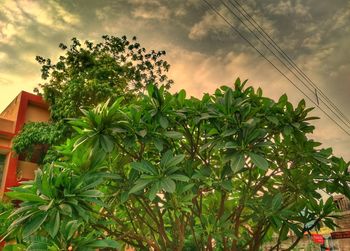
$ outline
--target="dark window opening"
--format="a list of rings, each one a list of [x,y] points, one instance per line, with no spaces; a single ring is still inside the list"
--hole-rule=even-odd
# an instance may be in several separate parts
[[[0,154],[0,186],[1,184],[3,175],[5,164],[6,159],[6,155],[2,154]]]

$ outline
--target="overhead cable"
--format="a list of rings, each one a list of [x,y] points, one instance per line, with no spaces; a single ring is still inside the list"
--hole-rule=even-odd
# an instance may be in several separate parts
[[[350,121],[344,113],[331,101],[315,83],[305,74],[303,70],[298,67],[298,66],[271,37],[256,21],[245,9],[237,0],[233,0],[233,2],[230,2],[245,18],[259,33],[261,35],[273,46],[275,50],[279,52],[280,54],[287,62],[293,68],[315,89],[315,95],[317,100],[318,98],[318,94],[326,100],[347,122],[350,123]],[[237,5],[241,10],[241,12],[233,3],[234,1]],[[321,100],[323,103],[325,102]],[[328,108],[331,110],[329,107]]]
[[[225,23],[229,26],[245,41],[253,48],[268,62],[283,76],[297,89],[316,106],[332,121],[342,130],[348,135],[350,136],[350,132],[349,132],[345,129],[331,116],[321,107],[308,95],[291,79],[279,68],[263,53],[247,38],[224,16],[207,0],[203,0],[209,7],[211,9],[219,16],[222,18]],[[231,13],[233,12],[229,7],[228,9],[227,4],[226,4],[220,0]],[[302,82],[299,77],[296,77]],[[265,42],[263,44],[266,46]],[[257,35],[254,32],[255,36]],[[273,54],[276,56],[274,52]],[[286,66],[288,69],[290,68]],[[278,59],[280,60],[279,56]],[[261,39],[258,40],[261,41]],[[343,120],[342,121],[344,124]]]
[[[343,119],[344,116],[340,115],[331,108],[326,102],[319,98],[315,92],[316,88],[315,87],[315,86],[310,87],[308,83],[304,81],[302,75],[301,77],[296,73],[277,55],[276,54],[268,45],[268,44],[273,45],[269,40],[267,45],[250,27],[222,0],[219,1],[229,10],[229,12],[232,14],[248,29],[250,33],[254,35],[258,40],[259,42],[263,44],[265,48],[269,50],[278,60],[281,64],[289,70],[310,92],[314,94],[315,93],[316,101],[317,102],[312,102],[320,109],[319,100],[347,127],[350,128],[350,123]],[[239,11],[242,16],[254,27],[252,23],[233,3],[229,1],[234,8]],[[286,61],[291,65],[293,69],[297,69],[288,60]],[[276,50],[281,53],[278,49],[276,49],[278,47],[274,47],[275,49]],[[235,2],[237,1],[232,1]]]

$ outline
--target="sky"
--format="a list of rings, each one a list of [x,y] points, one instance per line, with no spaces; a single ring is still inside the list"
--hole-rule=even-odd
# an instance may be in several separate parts
[[[71,38],[76,37],[82,40],[99,41],[104,34],[119,36],[126,35],[130,38],[135,35],[142,46],[150,49],[167,51],[166,59],[172,66],[168,75],[175,81],[171,91],[186,90],[188,94],[198,97],[207,92],[212,92],[221,85],[231,85],[237,77],[248,80],[249,85],[262,88],[266,96],[276,99],[285,92],[294,104],[306,97],[301,93],[241,38],[215,13],[207,5],[204,0],[23,0],[0,0],[0,111],[22,90],[31,92],[40,82],[40,67],[34,57],[38,55],[54,60],[60,55],[59,43],[69,44]],[[245,0],[239,0],[243,6],[275,41],[334,103],[346,116],[350,117],[349,95],[350,91],[350,0]],[[323,143],[324,147],[333,147],[335,154],[350,160],[350,137],[337,127],[335,123],[316,108],[313,114],[322,118],[314,123],[317,129],[311,137]],[[243,26],[226,8],[220,0],[208,0],[214,7],[275,64],[279,63]],[[303,90],[302,83],[280,64],[281,71]],[[315,103],[316,99],[314,93],[307,93]],[[221,0],[228,6],[232,0]],[[308,106],[316,106],[311,102],[306,99]],[[350,132],[350,127],[342,126]]]

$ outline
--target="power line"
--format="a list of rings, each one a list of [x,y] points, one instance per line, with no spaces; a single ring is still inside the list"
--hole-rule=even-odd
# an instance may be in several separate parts
[[[292,67],[306,80],[315,88],[315,95],[317,98],[317,90],[323,98],[325,98],[326,101],[330,103],[330,104],[345,120],[350,123],[350,121],[347,117],[323,92],[297,65],[271,37],[255,20],[244,8],[237,0],[233,0],[240,8],[245,14],[246,16],[240,12],[248,21],[267,41],[271,42],[272,45]],[[237,9],[237,8],[234,4],[230,2],[233,6]]]
[[[309,85],[302,79],[291,69],[289,67],[264,41],[243,21],[223,0],[219,0],[229,11],[232,14],[248,29],[250,33],[254,35],[259,41],[261,43],[278,59],[280,63],[284,65],[311,93],[314,93],[314,89],[309,87]],[[327,103],[320,99],[323,104],[347,127],[350,128],[350,124],[346,121],[333,110],[329,107]],[[234,8],[251,24],[255,29],[255,27],[245,15],[238,9],[236,5],[235,5],[229,1]],[[314,102],[315,105],[319,108],[318,98],[316,103]],[[291,65],[295,70],[295,67],[289,63],[289,65]],[[270,44],[272,42],[268,41],[266,41]],[[280,51],[274,47],[278,52]],[[261,32],[260,33],[262,36]]]
[[[298,86],[284,73],[269,59],[257,48],[231,23],[214,7],[206,0],[202,0],[219,16],[244,40],[252,47],[267,61],[282,75],[296,88],[306,97],[316,106],[330,119],[341,129],[348,135],[350,136],[350,133],[347,131],[337,122],[325,111],[319,106],[317,104],[313,99],[309,96]]]

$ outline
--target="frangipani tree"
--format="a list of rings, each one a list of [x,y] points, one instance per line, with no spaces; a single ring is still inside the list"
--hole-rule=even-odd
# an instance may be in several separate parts
[[[130,245],[139,250],[258,250],[265,241],[270,240],[272,235],[278,236],[274,248],[278,248],[289,232],[293,232],[297,237],[289,249],[293,248],[305,233],[324,224],[332,229],[335,225],[331,219],[336,208],[331,197],[324,203],[317,191],[322,190],[328,193],[341,193],[349,196],[347,164],[343,159],[332,156],[332,149],[321,149],[319,143],[307,137],[315,128],[308,122],[315,118],[308,115],[312,108],[306,108],[303,100],[294,108],[285,94],[276,102],[263,96],[261,89],[245,88],[238,78],[233,89],[223,86],[212,95],[206,94],[201,99],[187,98],[184,90],[174,94],[153,85],[148,85],[148,94],[142,95],[126,106],[120,98],[110,106],[108,102],[90,110],[82,110],[84,116],[70,122],[77,133],[76,137],[57,149],[61,154],[61,160],[38,171],[36,180],[8,193],[9,197],[23,201],[14,214],[18,218],[8,230],[21,236],[24,243],[34,236],[47,239],[46,245],[56,251],[72,246],[73,250],[85,250],[98,246],[119,248],[123,245]],[[66,229],[69,223],[73,228]]]

